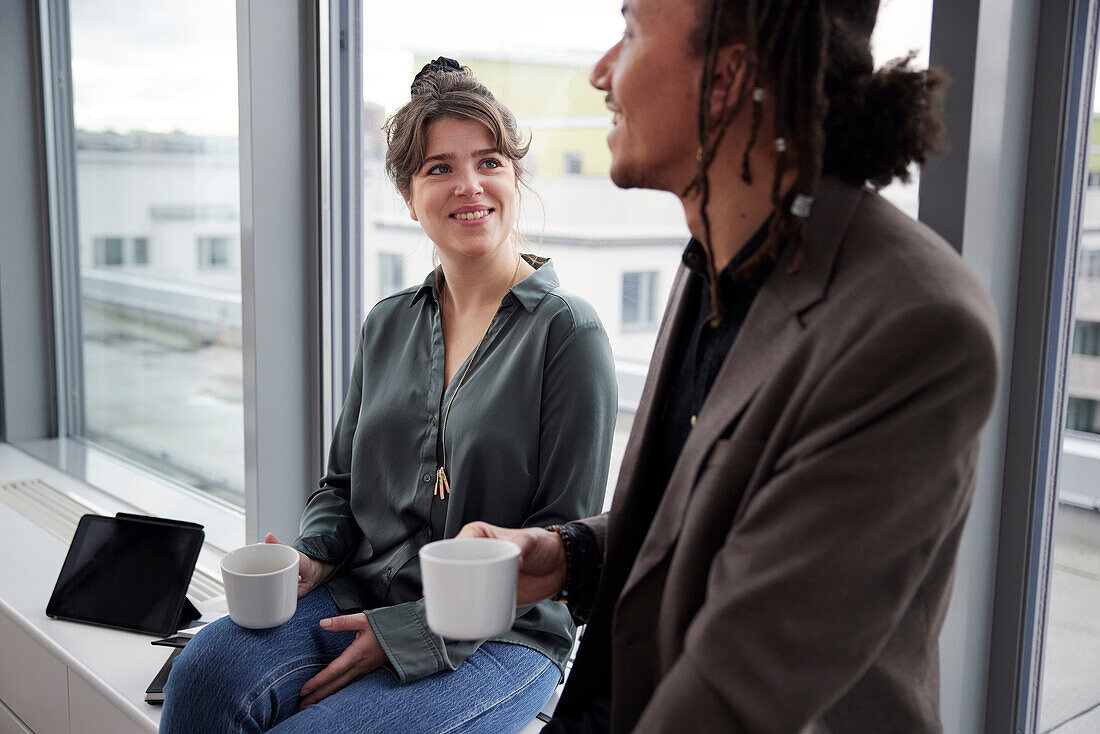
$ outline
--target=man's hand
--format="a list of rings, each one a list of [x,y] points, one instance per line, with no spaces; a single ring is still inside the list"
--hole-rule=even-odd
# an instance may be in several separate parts
[[[336,566],[312,558],[299,551],[299,568],[297,597],[301,598],[319,585],[331,574]],[[268,533],[264,538],[264,543],[278,544],[279,542],[272,533]]]
[[[463,527],[456,537],[461,538],[495,538],[511,541],[520,547],[519,574],[517,589],[517,605],[521,606],[531,604],[559,593],[564,585],[566,573],[566,561],[564,545],[558,533],[538,528],[510,529],[502,528],[482,522],[473,522]]]
[[[364,612],[320,620],[320,626],[327,632],[355,631],[356,638],[343,653],[319,673],[304,684],[300,691],[300,710],[313,704],[340,690],[355,680],[376,670],[386,662],[386,657]]]

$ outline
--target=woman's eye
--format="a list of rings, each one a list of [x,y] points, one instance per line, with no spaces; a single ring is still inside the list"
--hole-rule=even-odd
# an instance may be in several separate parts
[[[438,175],[443,174],[449,172],[449,166],[446,164],[436,164],[427,170],[426,175]]]
[[[500,160],[491,158],[487,159],[483,162],[483,165],[491,169],[501,168],[503,164]]]

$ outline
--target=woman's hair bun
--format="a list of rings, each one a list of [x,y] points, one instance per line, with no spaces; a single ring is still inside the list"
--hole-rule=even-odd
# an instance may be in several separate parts
[[[411,87],[411,94],[416,95],[428,82],[431,78],[443,73],[459,73],[467,76],[471,76],[470,70],[462,65],[457,61],[448,57],[440,56],[426,64],[414,77]]]

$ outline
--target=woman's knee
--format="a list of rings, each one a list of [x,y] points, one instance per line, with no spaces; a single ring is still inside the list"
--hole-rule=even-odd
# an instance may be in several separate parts
[[[166,697],[181,694],[191,698],[200,693],[208,703],[212,697],[218,698],[250,685],[250,676],[262,673],[263,667],[256,658],[257,648],[247,631],[232,623],[225,618],[209,625],[194,637],[174,661],[166,688]]]

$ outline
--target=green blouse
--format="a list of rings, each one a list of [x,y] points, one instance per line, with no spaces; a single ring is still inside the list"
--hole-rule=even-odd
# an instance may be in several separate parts
[[[467,523],[479,520],[506,527],[545,526],[598,514],[605,489],[618,397],[609,340],[592,306],[561,289],[550,260],[539,267],[505,296],[453,402],[447,426],[446,470],[451,490],[444,501],[434,495],[436,471],[440,464],[442,415],[468,365],[464,363],[444,391],[444,342],[433,272],[421,286],[401,291],[377,303],[364,322],[351,383],[331,444],[327,473],[307,503],[295,547],[314,558],[338,565],[326,584],[341,612],[364,610],[395,674],[403,683],[459,666],[481,643],[447,641],[427,629],[417,550],[431,540],[453,537]],[[514,627],[496,640],[524,645],[544,653],[563,669],[575,631],[565,606],[547,600],[518,610]]]

